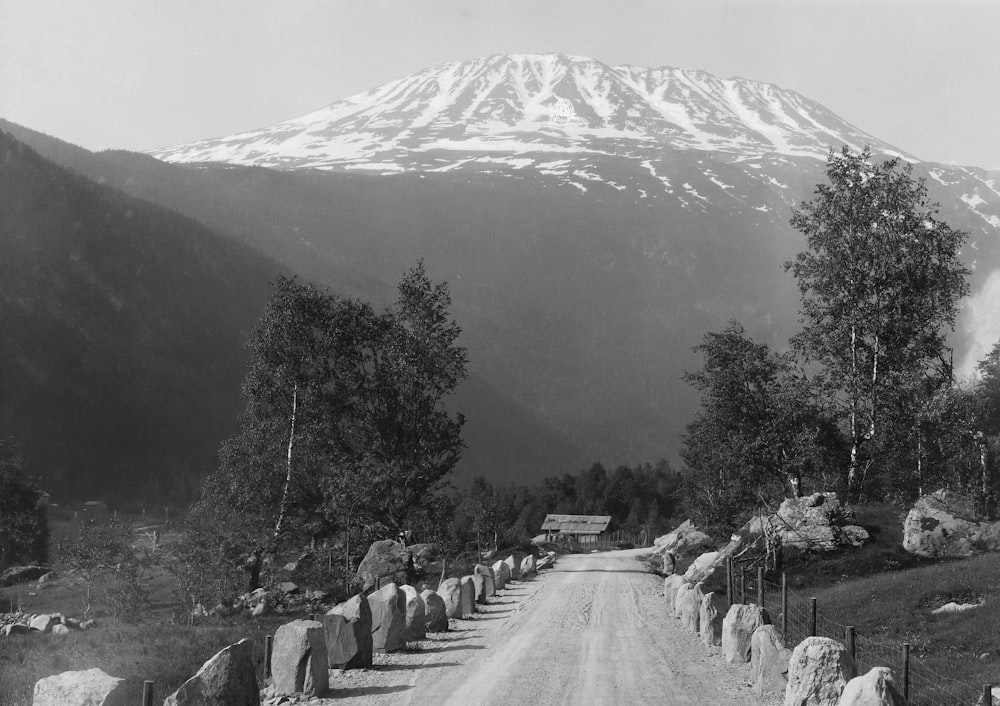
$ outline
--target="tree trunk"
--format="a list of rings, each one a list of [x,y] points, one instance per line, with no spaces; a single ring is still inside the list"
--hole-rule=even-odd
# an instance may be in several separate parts
[[[851,444],[850,461],[846,481],[845,500],[850,503],[853,490],[856,482],[858,467],[858,453],[859,443],[857,412],[858,403],[857,380],[857,352],[856,329],[852,324],[851,331],[851,402],[850,420],[851,434]]]
[[[287,509],[289,491],[292,474],[292,457],[295,438],[295,431],[297,408],[297,382],[293,389],[292,411],[290,421],[290,427],[286,459],[286,476],[279,508],[279,513],[275,525],[273,536],[273,544],[276,549],[276,547]]]

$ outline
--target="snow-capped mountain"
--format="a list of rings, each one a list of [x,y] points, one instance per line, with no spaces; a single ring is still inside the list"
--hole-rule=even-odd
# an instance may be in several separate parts
[[[733,160],[776,156],[825,158],[830,147],[871,145],[879,152],[895,154],[899,151],[853,126],[812,100],[770,84],[737,78],[721,79],[705,72],[663,67],[610,66],[591,59],[555,54],[497,56],[436,66],[264,129],[153,151],[153,155],[169,162],[218,162],[279,168],[360,169],[380,172],[445,171],[456,168],[531,167],[551,175],[572,175],[580,160],[601,156],[628,157],[656,175],[655,162],[674,150],[712,151]]]

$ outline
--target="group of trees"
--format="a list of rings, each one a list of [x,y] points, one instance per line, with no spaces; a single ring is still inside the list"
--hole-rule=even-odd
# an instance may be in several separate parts
[[[669,531],[679,510],[680,477],[665,460],[654,465],[620,466],[610,471],[598,462],[581,473],[544,478],[539,487],[522,485],[494,486],[481,477],[475,478],[469,489],[456,493],[453,519],[448,528],[448,538],[458,548],[474,546],[482,550],[514,545],[538,534],[546,515],[551,513],[568,514],[611,515],[610,531],[646,532],[649,538]]]
[[[0,569],[22,562],[44,562],[47,558],[47,548],[49,533],[46,514],[42,501],[42,492],[34,479],[27,475],[21,458],[16,451],[14,440],[9,438],[0,438]]]
[[[250,359],[242,390],[246,403],[239,432],[221,447],[219,469],[205,480],[202,497],[191,513],[188,535],[197,545],[183,548],[193,559],[209,557],[249,571],[254,584],[263,558],[275,554],[286,541],[349,545],[351,536],[395,535],[427,520],[435,511],[434,495],[460,457],[462,416],[449,413],[442,403],[466,375],[466,350],[455,342],[461,330],[449,316],[450,297],[446,284],[431,284],[421,263],[403,276],[395,304],[380,312],[361,300],[342,298],[289,278],[279,278],[263,315],[250,336]]]
[[[806,237],[806,248],[784,267],[795,277],[801,294],[800,331],[790,340],[788,350],[780,353],[750,339],[738,323],[706,335],[700,347],[705,365],[686,377],[702,394],[702,408],[687,430],[682,455],[691,472],[686,482],[689,508],[706,524],[732,527],[753,507],[810,490],[836,489],[848,501],[877,497],[908,498],[945,483],[974,493],[986,505],[990,499],[991,451],[1000,428],[1000,348],[981,364],[982,384],[961,386],[955,379],[946,334],[953,329],[960,300],[969,293],[968,272],[958,258],[965,236],[937,218],[937,206],[929,203],[923,181],[913,179],[910,166],[897,159],[876,163],[867,149],[857,154],[846,148],[830,155],[827,165],[828,183],[819,185],[813,198],[794,211],[791,223]]]

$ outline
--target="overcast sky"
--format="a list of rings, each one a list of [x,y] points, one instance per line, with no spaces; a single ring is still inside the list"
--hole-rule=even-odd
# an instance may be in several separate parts
[[[855,2],[809,0],[382,0],[0,0],[0,116],[86,147],[144,150],[266,126],[438,63],[501,53],[556,52],[586,56],[608,63],[703,69],[721,77],[741,76],[790,88],[818,101],[858,127],[922,159],[1000,169],[1000,2],[989,0],[859,0]]]

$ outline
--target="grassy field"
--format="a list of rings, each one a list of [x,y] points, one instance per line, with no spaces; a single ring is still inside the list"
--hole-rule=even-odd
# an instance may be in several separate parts
[[[34,633],[0,639],[0,704],[7,706],[31,706],[33,685],[38,679],[68,670],[80,670],[98,667],[111,675],[125,679],[130,703],[141,703],[143,680],[155,680],[155,703],[159,703],[195,673],[207,659],[221,649],[243,638],[253,638],[259,679],[263,681],[264,638],[291,617],[275,616],[256,620],[193,627],[162,623],[153,623],[115,627],[103,627],[62,636]]]

